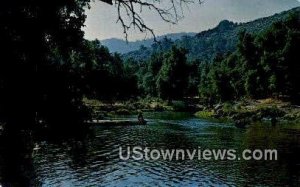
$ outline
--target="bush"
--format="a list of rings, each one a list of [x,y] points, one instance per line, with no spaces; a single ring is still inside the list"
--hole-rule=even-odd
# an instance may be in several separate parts
[[[234,111],[234,107],[231,103],[227,102],[225,103],[224,104],[223,109],[224,113],[230,114],[231,113]]]
[[[212,111],[200,111],[196,113],[195,112],[195,116],[199,118],[205,119],[209,119],[214,118],[214,112]]]

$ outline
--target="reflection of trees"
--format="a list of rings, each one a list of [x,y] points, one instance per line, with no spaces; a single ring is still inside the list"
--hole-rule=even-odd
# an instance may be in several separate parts
[[[258,161],[252,160],[248,161],[242,160],[238,161],[238,160],[233,161],[225,160],[197,161],[197,167],[199,170],[210,171],[207,175],[213,178],[221,179],[227,182],[231,182],[238,186],[258,185],[273,186],[281,185],[282,186],[289,184],[293,185],[298,184],[300,173],[300,164],[299,160],[300,154],[300,146],[299,138],[300,132],[288,131],[279,126],[273,127],[267,124],[257,124],[252,126],[247,130],[232,128],[209,127],[202,131],[208,135],[200,135],[197,145],[201,145],[202,150],[206,148],[213,149],[236,149],[239,157],[244,149],[248,149],[252,150],[259,149],[278,149],[278,161]]]
[[[35,176],[32,160],[32,146],[31,139],[29,134],[21,133],[16,133],[12,135],[1,137],[0,148],[1,155],[0,156],[0,183],[4,186],[32,186],[32,183]]]
[[[269,185],[276,184],[276,185],[280,184],[285,185],[289,184],[293,185],[299,183],[300,169],[299,167],[300,165],[299,159],[300,155],[300,146],[299,138],[300,132],[294,131],[288,131],[279,126],[273,127],[267,124],[257,124],[252,126],[247,130],[245,138],[242,147],[245,149],[249,149],[253,150],[258,149],[278,149],[278,161],[258,161],[252,160],[248,161],[244,161],[239,165],[239,169],[245,181],[245,184],[262,184]]]

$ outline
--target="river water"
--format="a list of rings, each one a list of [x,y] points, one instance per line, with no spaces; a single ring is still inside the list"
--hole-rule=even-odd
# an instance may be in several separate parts
[[[30,163],[30,185],[35,186],[288,186],[300,186],[300,131],[285,125],[274,127],[268,124],[256,124],[246,129],[239,129],[230,124],[226,124],[197,119],[189,115],[181,113],[149,113],[144,116],[149,122],[144,126],[137,126],[109,127],[101,126],[93,127],[91,134],[80,140],[48,141],[37,141]],[[126,161],[119,159],[119,149],[120,145],[124,149],[128,146],[139,146],[160,149],[170,149],[174,148],[181,149],[235,149],[239,154],[245,149],[278,149],[278,161],[233,160],[180,160],[144,160],[136,161],[132,159]]]

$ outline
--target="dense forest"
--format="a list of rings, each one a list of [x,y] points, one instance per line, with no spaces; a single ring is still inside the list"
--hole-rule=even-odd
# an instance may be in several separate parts
[[[97,98],[102,100],[105,95],[115,99],[121,99],[139,96],[144,96],[159,97],[166,100],[179,100],[185,97],[199,97],[204,100],[215,103],[236,100],[246,97],[255,99],[273,97],[287,99],[299,103],[299,88],[296,83],[299,78],[300,65],[298,64],[299,54],[297,51],[300,41],[300,22],[298,13],[292,13],[284,20],[275,22],[269,27],[257,34],[252,34],[242,30],[238,35],[238,40],[236,48],[233,52],[219,53],[210,61],[206,61],[202,59],[190,60],[187,58],[189,51],[170,42],[169,46],[163,45],[168,49],[153,52],[148,60],[140,61],[132,58],[128,59],[123,62],[118,54],[110,54],[107,49],[98,42],[93,42],[95,51],[95,57],[99,56],[108,56],[104,59],[95,60],[95,67],[91,76],[93,80],[87,81],[94,83],[104,82],[104,84],[91,86]]]
[[[199,92],[200,96],[205,97],[218,99],[222,101],[238,99],[244,96],[256,99],[270,97],[287,97],[295,102],[299,102],[299,88],[296,81],[300,79],[299,75],[300,65],[298,61],[299,57],[298,51],[300,40],[299,14],[292,14],[287,20],[274,23],[273,25],[255,36],[245,32],[239,33],[239,41],[237,46],[237,50],[232,53],[221,55],[214,59],[212,64],[200,64],[201,74]]]

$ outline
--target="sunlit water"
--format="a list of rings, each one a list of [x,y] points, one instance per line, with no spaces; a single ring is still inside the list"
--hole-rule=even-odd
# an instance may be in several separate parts
[[[190,116],[175,114],[149,114],[145,116],[149,121],[147,126],[105,127],[101,126],[93,128],[93,135],[90,135],[83,140],[74,140],[53,142],[45,141],[38,142],[39,148],[32,154],[32,171],[34,175],[30,183],[39,186],[285,186],[289,184],[294,187],[300,185],[300,152],[300,132],[283,127],[273,127],[269,125],[255,125],[247,129],[239,129],[230,124],[216,123],[194,118]],[[160,149],[165,148],[170,149],[175,148],[186,149],[190,148],[213,149],[235,149],[239,152],[246,148],[255,149],[266,149],[270,148],[279,150],[279,161],[247,161],[243,160],[237,161],[194,160],[166,161],[161,159],[157,161],[136,161],[132,160],[124,161],[119,158],[119,146],[140,146]]]

